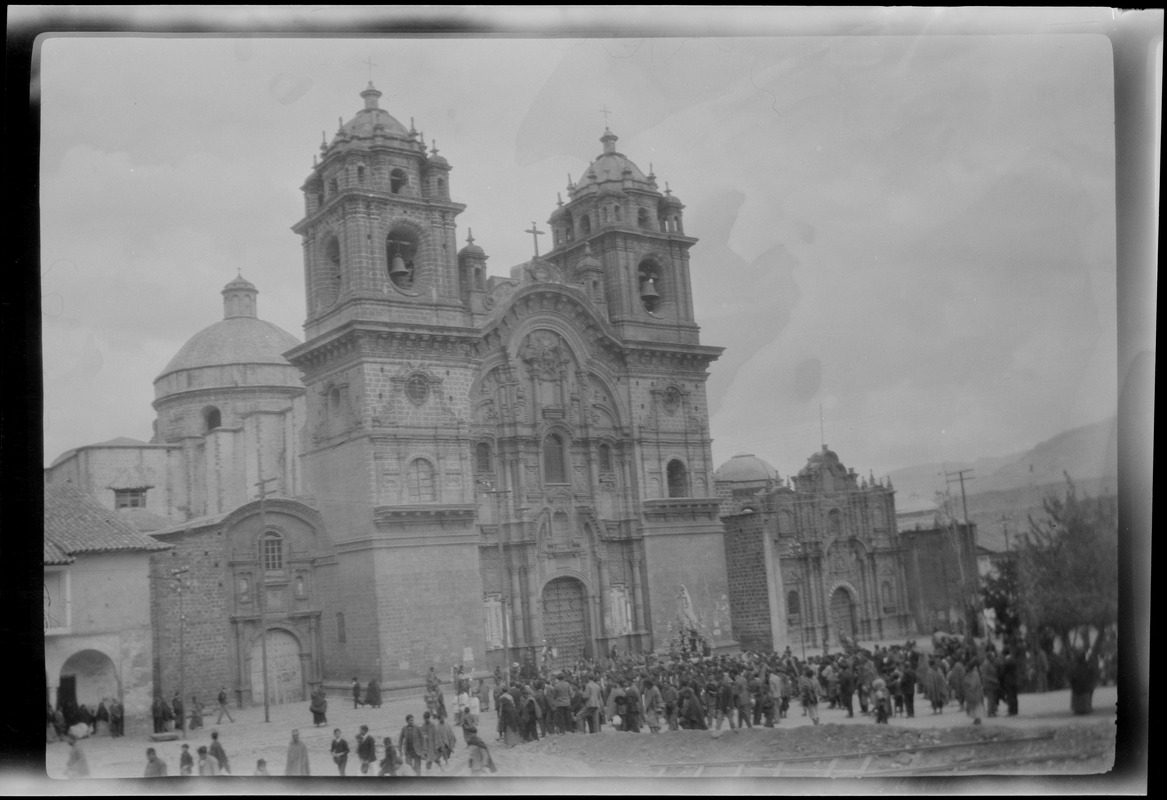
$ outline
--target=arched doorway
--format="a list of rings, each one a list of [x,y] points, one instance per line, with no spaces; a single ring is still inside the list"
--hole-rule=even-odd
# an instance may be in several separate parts
[[[585,655],[587,639],[586,598],[583,582],[571,577],[560,577],[549,582],[544,588],[542,595],[544,637],[548,645],[556,650],[552,665],[556,668],[573,665]]]
[[[268,630],[267,636],[268,685],[271,693],[270,703],[275,704],[302,701],[304,697],[299,643],[295,637],[283,630]],[[263,664],[262,641],[257,637],[251,648],[251,678],[252,700],[256,704],[264,702]]]
[[[858,635],[855,626],[854,604],[851,595],[845,587],[839,587],[834,592],[831,598],[831,624],[834,631],[834,637],[837,641],[841,639],[841,634],[853,639]]]
[[[103,699],[121,698],[121,693],[116,666],[110,657],[98,650],[89,649],[78,652],[69,657],[61,668],[58,695],[58,702],[69,716],[69,707],[78,708],[83,705],[94,711]]]

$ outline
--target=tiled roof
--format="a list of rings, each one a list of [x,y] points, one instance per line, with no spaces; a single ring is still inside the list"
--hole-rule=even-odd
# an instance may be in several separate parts
[[[118,512],[133,528],[140,532],[151,533],[171,527],[175,524],[173,520],[154,513],[142,508],[127,508]]]
[[[62,550],[54,543],[46,537],[44,541],[44,565],[60,565],[73,563],[74,559]]]
[[[68,563],[68,561],[51,560],[87,552],[168,550],[169,546],[135,530],[118,512],[106,508],[95,499],[66,484],[45,485],[44,496],[45,504],[44,511],[45,563]]]

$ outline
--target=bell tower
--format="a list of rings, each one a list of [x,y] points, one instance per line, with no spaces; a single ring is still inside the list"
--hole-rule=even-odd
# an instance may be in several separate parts
[[[568,181],[568,203],[561,203],[550,219],[553,249],[546,257],[574,275],[587,265],[589,255],[596,257],[602,266],[609,319],[626,339],[697,344],[699,331],[694,319],[689,273],[689,250],[698,240],[684,235],[681,201],[667,188],[663,194],[651,169],[647,176],[615,146],[619,138],[607,127],[600,139],[603,148],[578,182]]]
[[[725,646],[731,638],[727,614],[720,613],[727,595],[722,528],[713,482],[706,382],[710,364],[719,357],[723,348],[701,345],[694,315],[690,276],[690,250],[698,241],[684,233],[683,204],[667,185],[662,193],[650,164],[648,175],[616,148],[618,137],[607,127],[601,137],[602,151],[589,165],[577,183],[569,178],[567,203],[560,203],[550,218],[553,249],[546,257],[584,288],[606,315],[622,343],[623,366],[618,392],[625,393],[631,421],[622,449],[627,454],[636,494],[632,544],[633,572],[642,572],[642,583],[631,583],[632,594],[649,598],[638,645],[660,646],[670,639],[669,601],[684,592],[707,622],[705,634],[715,647]]]
[[[337,555],[329,590],[339,615],[322,619],[323,649],[330,653],[329,677],[364,675],[377,663],[376,677],[384,681],[416,679],[433,663],[482,662],[482,612],[468,434],[468,391],[473,378],[474,329],[470,325],[470,273],[459,267],[454,221],[465,206],[450,199],[450,165],[411,123],[408,129],[378,105],[381,94],[371,83],[360,95],[364,106],[323,144],[303,188],[306,216],[292,228],[302,238],[307,305],[305,342],[287,355],[301,371],[308,395],[303,469]],[[465,591],[447,592],[450,581]]]
[[[331,141],[323,141],[311,172],[302,187],[306,216],[292,228],[303,241],[307,306],[306,334],[309,339],[353,320],[381,321],[422,316],[428,321],[459,325],[464,321],[456,255],[455,218],[466,207],[450,199],[449,174],[452,169],[435,145],[427,152],[423,136],[411,126],[409,130],[378,105],[381,92],[371,84],[360,94],[365,104],[351,121],[341,122]]]

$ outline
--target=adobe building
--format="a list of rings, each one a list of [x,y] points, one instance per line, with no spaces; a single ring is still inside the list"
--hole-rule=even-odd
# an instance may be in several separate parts
[[[153,663],[154,643],[150,599],[150,557],[168,547],[135,530],[123,517],[83,492],[67,485],[45,486],[44,579],[45,672],[48,704],[64,709],[67,721],[75,721],[72,710],[84,705],[95,712],[100,702],[118,699],[124,704],[127,728],[142,727],[151,717],[151,704],[154,698]]]
[[[122,439],[69,451],[46,470],[46,484],[72,483],[171,547],[154,558],[155,680],[168,695],[181,683],[206,702],[224,685],[244,704],[262,700],[262,645],[267,642],[269,689],[275,702],[303,699],[312,683],[377,677],[387,685],[416,683],[432,668],[493,669],[496,664],[549,647],[559,665],[587,656],[664,647],[678,618],[699,629],[714,649],[733,646],[723,532],[713,482],[705,380],[721,349],[701,344],[689,285],[689,251],[697,240],[684,234],[682,202],[616,149],[617,136],[605,129],[601,152],[550,215],[551,249],[501,276],[486,277],[487,253],[470,237],[459,251],[451,164],[382,108],[372,84],[361,95],[364,105],[325,145],[303,186],[304,216],[292,229],[303,239],[306,316],[304,343],[258,317],[256,288],[240,276],[224,287],[224,318],[192,337],[156,379],[155,433],[151,443]]]
[[[904,559],[905,548],[896,531],[893,487],[862,478],[842,464],[837,455],[825,447],[811,456],[798,474],[783,481],[771,465],[751,455],[740,455],[723,464],[715,474],[718,495],[722,498],[726,564],[731,573],[730,602],[734,637],[744,647],[763,650],[838,648],[847,640],[855,642],[898,639],[915,634],[917,626],[910,610]]]

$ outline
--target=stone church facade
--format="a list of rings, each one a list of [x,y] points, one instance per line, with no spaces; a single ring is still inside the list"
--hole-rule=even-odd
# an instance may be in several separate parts
[[[346,609],[350,645],[329,658],[342,673],[356,672],[383,655],[382,676],[405,679],[438,662],[493,666],[506,643],[521,653],[549,647],[563,663],[620,649],[649,650],[667,638],[679,595],[688,594],[716,644],[730,643],[726,578],[711,463],[705,385],[708,366],[722,351],[700,344],[689,289],[688,250],[696,241],[682,232],[682,204],[615,149],[616,135],[605,131],[602,152],[551,215],[552,249],[502,277],[485,277],[486,253],[472,241],[457,251],[454,220],[464,207],[452,199],[451,164],[378,106],[380,93],[371,86],[361,94],[366,106],[337,132],[304,185],[305,217],[293,228],[304,239],[308,340],[287,355],[303,373],[308,405],[304,469],[337,557],[336,607]],[[328,647],[338,642],[329,617],[323,619]]]
[[[169,696],[180,684],[206,702],[225,684],[241,703],[262,702],[264,648],[273,701],[302,700],[314,683],[378,677],[388,685],[414,683],[432,667],[482,670],[547,649],[560,664],[619,650],[646,651],[666,646],[679,613],[716,648],[733,646],[723,532],[713,481],[705,379],[721,349],[700,344],[689,282],[689,250],[697,241],[683,233],[683,203],[616,149],[617,136],[605,130],[600,153],[549,216],[550,250],[500,277],[486,275],[487,254],[472,238],[459,250],[449,162],[379,106],[380,93],[371,84],[361,95],[365,105],[324,144],[303,187],[305,216],[292,227],[303,243],[307,312],[304,343],[258,317],[256,288],[240,276],[224,287],[224,318],[192,337],[155,381],[156,432],[150,443],[123,438],[67,452],[46,471],[46,483],[72,483],[171,548],[153,557],[150,595],[155,631],[155,687]]]
[[[783,482],[771,466],[752,456],[736,456],[717,470],[715,482],[723,503],[727,568],[734,577],[730,589],[734,637],[744,646],[764,650],[838,648],[845,642],[900,640],[917,632],[917,623],[909,604],[905,545],[895,527],[894,491],[890,484],[861,478],[824,445],[821,452],[813,454],[798,474]]]

